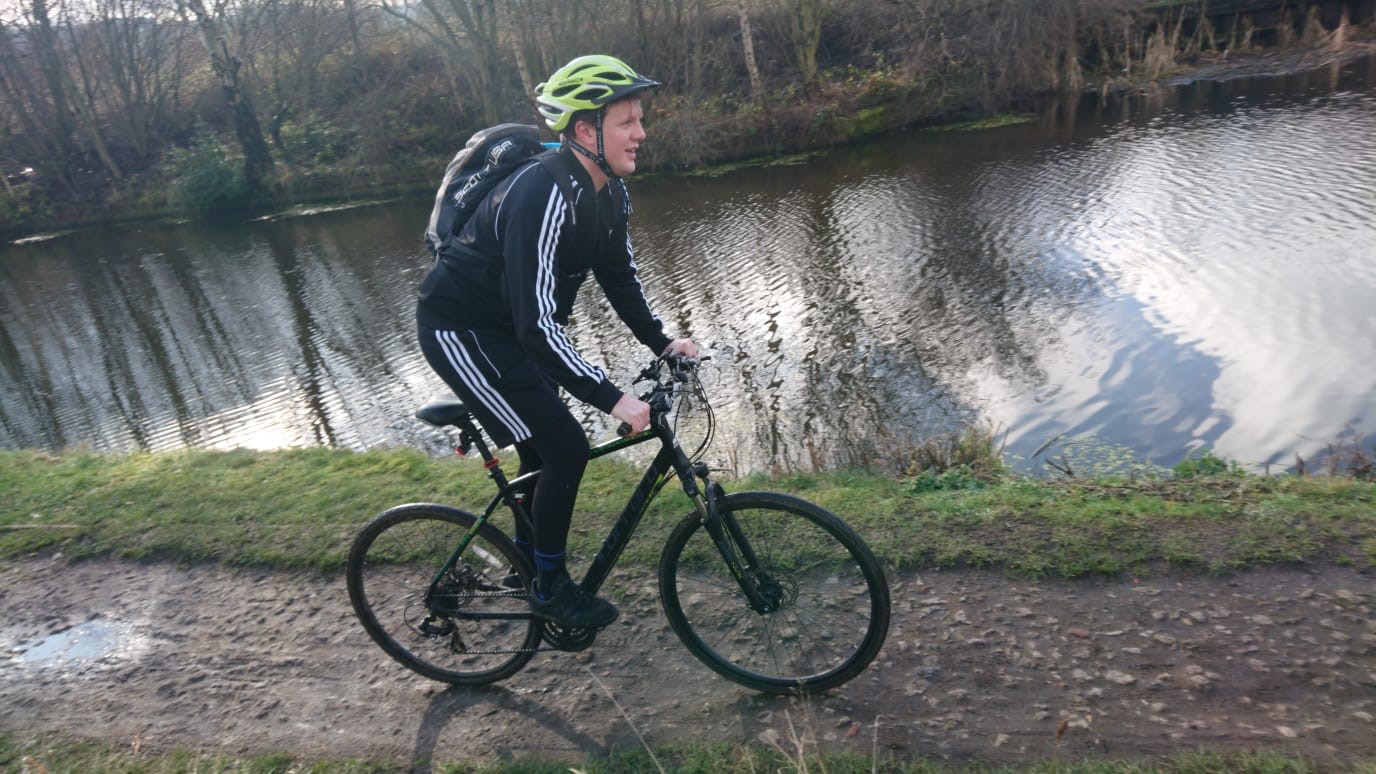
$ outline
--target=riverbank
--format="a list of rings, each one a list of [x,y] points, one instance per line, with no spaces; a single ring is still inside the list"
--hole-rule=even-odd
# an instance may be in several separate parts
[[[1012,107],[1025,109],[1050,99],[1049,93],[1008,94],[993,100],[933,88],[895,70],[866,72],[850,69],[825,75],[812,92],[759,109],[727,101],[713,106],[663,96],[656,104],[654,134],[643,155],[642,174],[672,173],[733,165],[848,144],[906,128],[952,125],[973,131],[988,124],[981,122]],[[452,151],[412,151],[366,168],[335,166],[319,159],[285,165],[269,197],[245,200],[225,193],[235,185],[227,148],[206,146],[177,156],[176,163],[132,175],[102,200],[74,210],[73,205],[9,208],[0,219],[0,236],[13,239],[38,232],[187,217],[238,218],[303,207],[329,207],[430,193]],[[1376,57],[1376,29],[1349,27],[1341,37],[1312,38],[1284,47],[1196,53],[1150,69],[1087,77],[1080,83],[1081,93],[1102,95],[1146,93],[1195,81],[1292,75],[1322,68],[1333,68]],[[466,138],[454,137],[455,148]]]
[[[1205,456],[1161,479],[1026,480],[960,469],[902,479],[859,472],[725,482],[729,491],[757,488],[791,491],[837,511],[864,536],[887,566],[895,606],[890,635],[875,665],[848,685],[805,701],[759,696],[716,678],[679,646],[659,611],[654,579],[659,544],[685,507],[671,490],[653,508],[605,589],[624,614],[589,651],[541,654],[524,671],[489,689],[446,688],[408,673],[371,644],[351,615],[341,573],[344,551],[369,515],[401,501],[484,502],[491,485],[481,464],[400,451],[347,452],[317,448],[283,452],[0,453],[0,617],[0,766],[93,771],[555,771],[642,771],[661,764],[674,771],[832,770],[951,771],[974,765],[1012,771],[1353,771],[1376,763],[1376,595],[1376,483],[1350,475],[1259,477]],[[570,551],[584,562],[637,476],[627,465],[599,459],[582,490]]]
[[[974,477],[964,468],[903,479],[856,471],[727,482],[728,490],[775,488],[803,496],[843,515],[893,568],[969,567],[994,568],[1017,575],[1074,578],[1150,571],[1159,566],[1216,572],[1266,564],[1327,562],[1369,570],[1376,566],[1376,482],[1348,476],[1253,476],[1210,457],[1183,462],[1175,476],[1156,480],[1097,479],[1039,480],[994,476]],[[348,451],[315,448],[274,452],[177,452],[107,455],[79,452],[55,456],[30,452],[0,452],[0,490],[10,493],[0,517],[0,559],[59,553],[72,560],[102,558],[224,564],[291,570],[339,571],[354,533],[368,516],[400,502],[425,501],[478,505],[489,500],[491,485],[480,463],[432,458],[413,450]],[[618,513],[639,472],[621,461],[593,462],[580,496],[570,551],[590,556],[597,551],[608,514]],[[671,493],[655,503],[647,518],[646,529],[669,529],[681,516],[685,505]],[[647,540],[630,546],[624,560],[653,567],[659,547]]]
[[[524,671],[489,689],[450,688],[421,679],[385,658],[354,621],[340,575],[344,550],[369,515],[401,500],[481,504],[490,485],[480,465],[400,451],[351,452],[313,449],[281,452],[126,454],[0,452],[0,488],[9,493],[0,515],[0,766],[93,771],[539,771],[756,770],[953,771],[978,766],[1010,771],[1355,771],[1376,762],[1376,483],[1347,476],[1248,476],[1221,462],[1185,466],[1165,480],[983,480],[962,471],[900,479],[856,472],[725,482],[729,491],[763,487],[795,492],[845,515],[886,563],[894,602],[892,629],[878,660],[856,680],[825,695],[799,700],[754,695],[712,675],[677,643],[659,611],[654,578],[659,544],[684,507],[672,491],[653,509],[605,589],[624,614],[587,652],[541,654]],[[587,560],[635,471],[602,459],[583,488],[571,549],[576,564]]]

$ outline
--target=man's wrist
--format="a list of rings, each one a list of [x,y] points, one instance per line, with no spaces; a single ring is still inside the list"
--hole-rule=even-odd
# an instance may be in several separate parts
[[[607,414],[611,414],[618,401],[623,397],[624,393],[609,380],[605,380],[597,386],[587,402]]]

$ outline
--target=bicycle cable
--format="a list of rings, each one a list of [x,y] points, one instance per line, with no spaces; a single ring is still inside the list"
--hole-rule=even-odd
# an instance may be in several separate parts
[[[690,463],[701,460],[715,435],[715,416],[695,366],[689,371],[690,377],[688,384],[690,388],[690,395],[686,398],[680,395],[679,400],[679,410],[675,412],[674,423],[674,433],[678,436],[679,423],[683,413],[681,409],[684,403],[694,399],[701,404],[706,420],[706,431],[702,440],[697,448],[689,457]]]

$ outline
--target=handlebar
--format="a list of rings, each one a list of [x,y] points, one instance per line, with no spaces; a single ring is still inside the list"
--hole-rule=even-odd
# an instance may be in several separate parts
[[[667,354],[656,357],[639,375],[632,383],[636,384],[645,381],[654,382],[654,386],[639,397],[651,406],[651,426],[656,418],[668,412],[671,407],[670,399],[675,389],[675,383],[688,383],[701,362],[709,360],[710,356],[695,358]],[[621,422],[617,430],[618,437],[626,437],[632,434],[632,428],[629,423]]]

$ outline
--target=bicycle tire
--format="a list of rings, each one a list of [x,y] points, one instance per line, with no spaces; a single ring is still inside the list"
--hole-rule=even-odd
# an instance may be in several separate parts
[[[356,537],[349,554],[346,572],[350,602],[365,631],[388,655],[413,671],[440,682],[464,685],[487,684],[511,676],[530,660],[540,642],[539,621],[529,617],[528,591],[534,570],[508,537],[491,524],[485,522],[430,601],[425,600],[434,578],[478,518],[464,511],[436,504],[408,504],[389,509],[372,520]],[[522,581],[522,589],[506,588],[502,582],[510,567]],[[464,616],[477,613],[511,615],[501,620],[477,620]]]
[[[757,613],[750,605],[695,511],[682,520],[670,534],[659,568],[661,602],[672,629],[691,653],[713,670],[740,685],[768,694],[800,694],[824,691],[853,679],[876,657],[887,634],[891,610],[888,585],[879,562],[861,538],[839,518],[819,506],[793,496],[769,492],[742,492],[723,497],[717,506],[725,519],[733,517],[760,562],[753,576],[773,589],[779,604],[773,612]]]

